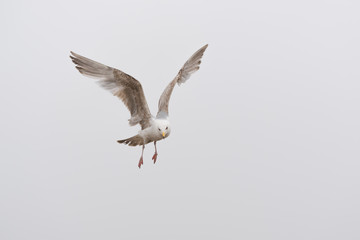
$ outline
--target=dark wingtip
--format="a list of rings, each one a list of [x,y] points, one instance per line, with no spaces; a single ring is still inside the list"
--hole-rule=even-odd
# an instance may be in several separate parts
[[[79,55],[72,51],[70,51],[71,57],[76,58],[80,57],[79,56]]]
[[[78,71],[83,74],[83,68],[79,66],[75,66]]]
[[[74,52],[70,51],[70,53],[69,57],[74,61],[76,58],[76,54]]]

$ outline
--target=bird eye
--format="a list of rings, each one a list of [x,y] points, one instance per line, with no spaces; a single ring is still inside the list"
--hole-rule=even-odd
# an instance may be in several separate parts
[[[166,131],[168,128],[169,127],[166,127]]]
[[[162,131],[160,130],[162,129],[158,128],[159,131]]]

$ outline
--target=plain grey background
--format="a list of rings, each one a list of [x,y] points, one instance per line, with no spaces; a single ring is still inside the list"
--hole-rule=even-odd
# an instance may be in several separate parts
[[[335,0],[287,1],[132,1],[111,0],[103,1],[2,1],[0,9],[1,44],[0,119],[0,239],[7,239],[299,239],[360,239],[360,176],[359,126],[360,6],[358,1]],[[160,94],[190,55],[206,43],[209,44],[200,69],[185,85],[175,87],[170,104],[172,135],[158,144],[159,156],[156,165],[152,164],[153,145],[146,145],[143,169],[136,168],[142,149],[117,144],[116,140],[135,135],[139,127],[128,127],[129,112],[120,101],[77,72],[68,56],[70,50],[129,73],[142,83],[151,111],[155,115]]]

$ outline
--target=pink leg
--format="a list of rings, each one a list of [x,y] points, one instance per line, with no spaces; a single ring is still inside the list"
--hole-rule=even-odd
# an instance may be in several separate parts
[[[155,151],[155,152],[152,158],[154,160],[154,164],[155,164],[157,159],[158,153],[157,155],[156,141],[154,141]]]
[[[142,152],[140,160],[139,161],[138,166],[140,169],[142,164],[143,166],[143,154],[145,146],[144,144],[142,147]]]

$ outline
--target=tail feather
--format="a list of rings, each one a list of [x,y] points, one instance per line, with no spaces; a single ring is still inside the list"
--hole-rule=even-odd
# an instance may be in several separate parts
[[[123,143],[127,145],[132,146],[144,145],[144,140],[140,135],[135,135],[135,136],[125,139],[116,141],[121,144]]]

